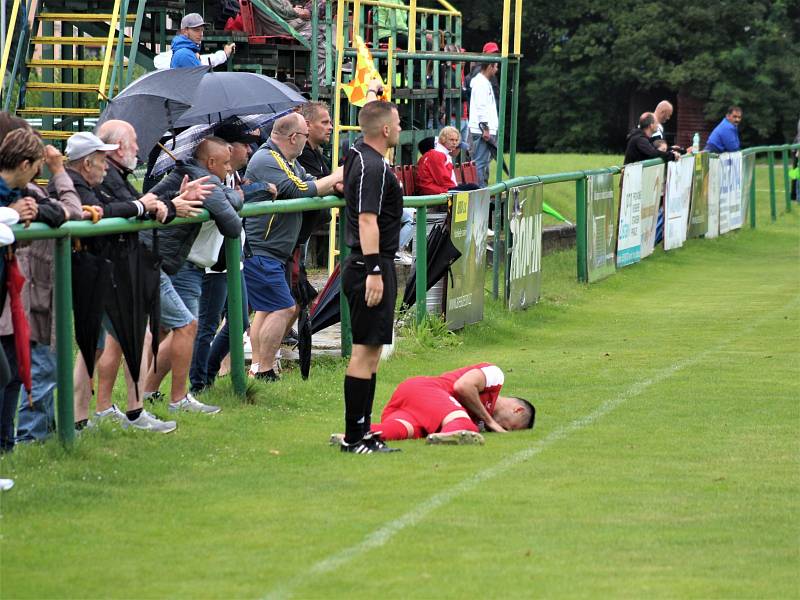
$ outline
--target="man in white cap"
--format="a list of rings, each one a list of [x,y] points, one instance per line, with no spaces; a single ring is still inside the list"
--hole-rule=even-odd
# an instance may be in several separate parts
[[[199,13],[189,13],[181,19],[180,30],[171,43],[172,53],[170,63],[170,68],[183,68],[200,66],[202,64],[209,64],[214,67],[225,62],[235,50],[235,43],[224,45],[224,49],[213,54],[203,57],[201,62],[200,47],[204,33],[205,21]]]
[[[105,194],[101,194],[98,188],[104,179],[108,168],[106,153],[117,150],[120,144],[107,144],[91,132],[78,132],[69,138],[66,145],[67,164],[66,169],[84,205],[98,206],[102,208],[100,215],[106,217],[140,217],[147,213],[154,213],[161,222],[167,217],[167,206],[155,196],[149,194],[134,202],[124,201],[120,202]]]
[[[107,155],[120,149],[119,143],[106,143],[91,132],[78,132],[67,140],[66,153],[67,157],[66,172],[70,177],[83,205],[93,206],[98,215],[104,217],[145,217],[148,213],[155,214],[159,220],[164,221],[168,213],[167,206],[153,194],[148,194],[135,201],[121,200],[104,192],[100,187],[108,171]],[[131,427],[157,432],[167,433],[176,429],[175,421],[162,421],[143,410],[141,400],[133,393],[134,383],[126,370],[126,379],[129,389],[128,414],[120,413],[120,422],[124,428]],[[88,419],[89,398],[91,394],[91,384],[83,358],[79,352],[75,365],[74,375],[75,387],[74,403],[76,428],[80,429],[87,425]],[[83,239],[83,246],[91,253],[101,255],[116,242],[118,236],[100,236]],[[101,331],[101,340],[105,340],[105,334]],[[97,352],[102,353],[102,343]]]

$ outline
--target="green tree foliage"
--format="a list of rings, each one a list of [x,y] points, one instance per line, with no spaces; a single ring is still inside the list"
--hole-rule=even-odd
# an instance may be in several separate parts
[[[650,0],[572,0],[568,2],[550,0],[526,1],[524,18],[522,92],[520,99],[520,148],[527,150],[620,150],[629,126],[629,99],[634,92],[666,89],[688,93],[705,102],[705,115],[710,124],[719,121],[729,104],[741,104],[745,116],[741,131],[744,144],[785,141],[794,136],[800,105],[800,4],[795,0],[774,0],[700,2],[693,0],[658,2]],[[479,50],[485,41],[500,38],[502,11],[487,11],[485,1],[460,0],[457,7],[465,14],[464,39],[467,49]]]

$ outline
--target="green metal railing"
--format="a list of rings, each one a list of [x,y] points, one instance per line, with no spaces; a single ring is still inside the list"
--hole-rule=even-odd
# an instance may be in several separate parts
[[[167,226],[156,222],[110,218],[102,219],[96,224],[85,221],[70,221],[55,229],[40,223],[34,223],[27,227],[17,225],[13,227],[17,242],[55,238],[55,299],[57,378],[58,391],[57,416],[59,436],[67,444],[75,438],[73,418],[73,353],[71,239],[139,231],[207,221],[210,215],[205,210],[197,217],[176,219]],[[577,279],[586,282],[586,184],[588,176],[604,173],[620,174],[621,167],[612,166],[607,168],[534,176],[515,177],[489,186],[489,192],[502,198],[511,188],[537,183],[550,184],[574,181],[577,219]],[[240,270],[240,242],[238,238],[226,238],[228,297],[228,319],[231,340],[241,340],[243,335],[241,275]],[[308,198],[246,204],[240,212],[241,217],[344,207],[344,200],[334,195],[322,198]],[[406,197],[404,205],[417,208],[416,236],[418,240],[426,239],[427,207],[448,203],[452,194]],[[231,374],[234,391],[243,397],[246,388],[243,344],[231,343]],[[768,158],[780,151],[787,166],[789,151],[800,148],[800,144],[749,148],[744,154],[767,154]],[[427,245],[420,242],[417,246],[417,282],[427,281]],[[426,318],[426,285],[416,285],[416,319],[419,324]],[[349,315],[344,311],[342,315],[342,354],[349,353],[350,343]],[[774,165],[774,158],[770,163],[770,203],[773,220],[777,216]],[[755,168],[750,199],[751,227],[755,227]],[[787,212],[791,211],[789,179],[785,174],[784,181]],[[341,219],[339,235],[343,242],[345,219]],[[662,164],[659,158],[642,163],[646,165]],[[505,272],[507,272],[509,256],[506,252]],[[496,281],[500,270],[495,268],[494,276]]]

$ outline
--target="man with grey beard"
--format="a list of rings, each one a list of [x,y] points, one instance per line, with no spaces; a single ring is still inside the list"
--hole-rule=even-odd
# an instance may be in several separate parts
[[[143,195],[127,180],[137,165],[138,144],[135,130],[129,123],[119,120],[108,120],[97,129],[97,136],[106,143],[118,145],[118,149],[105,153],[107,170],[99,189],[102,193],[118,202],[129,202],[139,207],[140,212],[151,212],[161,206],[163,214],[162,222],[169,222],[172,218],[193,216],[199,213],[203,205],[201,188],[204,182],[200,180],[187,184],[179,196],[172,198],[160,198],[151,193]],[[104,350],[97,361],[96,368],[98,376],[97,402],[93,422],[109,419],[116,421],[124,428],[132,427],[153,432],[168,433],[176,429],[175,421],[162,421],[144,409],[141,397],[135,395],[132,380],[128,382],[128,394],[127,411],[123,412],[112,403],[112,391],[122,357],[122,349],[114,337],[108,334],[105,338]],[[76,420],[86,417],[90,396],[86,383],[80,377],[76,382]]]

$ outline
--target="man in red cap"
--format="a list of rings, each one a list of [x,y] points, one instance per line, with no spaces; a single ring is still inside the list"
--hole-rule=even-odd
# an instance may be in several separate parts
[[[489,175],[489,168],[492,156],[492,147],[496,147],[496,136],[498,125],[498,101],[499,93],[496,76],[498,69],[498,62],[481,62],[474,67],[466,87],[470,92],[470,100],[468,126],[472,148],[471,153],[477,167],[479,187],[487,187]],[[495,42],[487,42],[483,48],[484,54],[497,54],[500,50]]]

